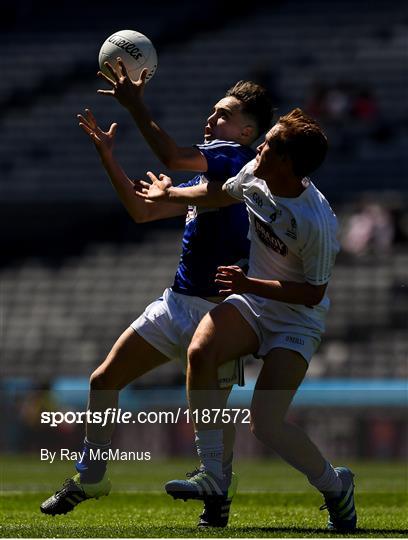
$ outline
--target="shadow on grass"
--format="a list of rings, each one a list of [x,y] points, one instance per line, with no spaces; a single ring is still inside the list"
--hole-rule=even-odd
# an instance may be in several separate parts
[[[359,536],[367,537],[374,536],[383,537],[384,535],[388,536],[397,535],[407,535],[407,529],[392,529],[358,528],[351,533],[330,531],[326,528],[282,527],[239,527],[235,528],[228,528],[235,533],[239,533],[255,535],[257,533],[265,535],[266,534],[270,534],[277,535],[279,532],[279,536],[285,537],[285,534],[294,535],[301,535],[305,534],[309,535],[323,535],[332,537],[341,536],[350,536],[354,537]]]
[[[399,534],[404,535],[406,536],[408,532],[408,528],[406,529],[393,529],[389,528],[385,529],[365,528],[358,528],[355,532],[359,534],[371,534],[369,535],[376,534],[380,535],[385,534]]]
[[[354,538],[359,537],[406,537],[407,529],[391,529],[360,528],[351,533],[333,533],[325,528],[289,527],[260,527],[253,526],[204,529],[195,527],[172,526],[119,526],[113,527],[99,526],[79,527],[63,526],[59,527],[49,526],[32,526],[28,524],[18,527],[4,527],[1,538],[14,537],[27,537],[38,538],[58,535],[73,538],[77,537],[88,538],[96,537],[101,538],[171,538],[175,537],[188,538],[265,538],[303,537],[307,538],[324,537],[350,537]]]
[[[406,537],[407,533],[407,529],[394,529],[358,528],[351,533],[343,532],[334,532],[330,531],[326,528],[284,527],[249,527],[229,527],[225,529],[199,529],[199,537],[211,537],[215,536],[222,537],[260,537],[288,537],[301,536],[314,537],[318,536],[333,537],[392,537],[399,536]],[[197,536],[197,528],[182,529],[184,536]]]

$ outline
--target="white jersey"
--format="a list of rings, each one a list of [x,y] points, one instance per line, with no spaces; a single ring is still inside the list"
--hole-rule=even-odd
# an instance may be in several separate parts
[[[279,197],[271,193],[265,181],[254,176],[253,171],[255,160],[252,160],[234,177],[227,181],[225,187],[228,193],[235,198],[245,201],[250,219],[250,228],[249,232],[251,244],[248,276],[262,279],[301,282],[307,282],[317,286],[329,282],[336,255],[339,250],[339,244],[336,237],[338,228],[337,219],[328,202],[319,190],[307,179],[302,180],[305,188],[299,197],[291,198]],[[309,306],[279,303],[287,306],[292,313],[296,313],[298,319],[304,315],[305,324],[315,326],[315,330],[323,332],[325,315],[329,306],[329,300],[326,294],[318,306]],[[266,306],[277,302],[252,295],[244,295]]]

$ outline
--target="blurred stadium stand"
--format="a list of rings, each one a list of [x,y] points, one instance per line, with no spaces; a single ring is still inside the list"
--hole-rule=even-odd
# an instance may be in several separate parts
[[[86,376],[102,361],[118,336],[140,312],[170,284],[178,259],[180,231],[151,230],[141,244],[116,246],[112,244],[93,245],[83,255],[68,257],[60,267],[48,267],[40,260],[33,258],[21,265],[5,268],[2,273],[4,292],[4,348],[3,373],[7,376],[22,376],[45,380],[58,376]],[[408,266],[408,253],[397,253],[381,262],[373,255],[349,264],[339,262],[330,285],[332,306],[326,335],[320,350],[311,363],[310,377],[342,377],[393,378],[408,377],[406,315],[408,311],[408,287],[402,287],[402,273]],[[162,378],[156,372],[153,380],[167,382],[167,371]]]
[[[321,0],[307,3],[290,1],[277,3],[273,8],[260,3],[257,10],[220,28],[208,28],[204,23],[202,33],[190,35],[167,36],[166,17],[174,18],[174,10],[168,7],[153,28],[151,18],[137,11],[138,28],[149,34],[158,45],[160,59],[157,75],[146,91],[146,97],[159,121],[183,144],[201,140],[203,123],[212,105],[232,83],[241,78],[255,77],[270,86],[276,97],[277,115],[296,105],[305,106],[316,83],[333,87],[337,85],[370,90],[378,105],[378,116],[370,123],[351,121],[347,115],[328,119],[327,130],[331,139],[343,152],[334,151],[319,175],[319,185],[331,198],[365,190],[406,189],[407,166],[403,151],[408,139],[408,111],[406,102],[408,9],[405,3],[395,2],[392,10],[383,2],[330,2],[330,21],[336,20],[336,32],[328,22],[327,3]],[[140,175],[149,167],[158,167],[124,111],[112,100],[96,95],[95,90],[100,84],[95,76],[99,46],[115,26],[110,22],[108,27],[81,30],[80,25],[61,32],[21,33],[19,39],[5,40],[3,76],[0,85],[3,142],[0,155],[0,169],[5,177],[2,187],[2,198],[8,201],[28,199],[51,201],[108,200],[113,196],[108,183],[100,180],[103,176],[89,143],[76,126],[75,115],[89,105],[103,125],[115,120],[119,122],[118,153],[131,174]],[[192,14],[188,9],[178,23],[188,29]],[[130,11],[125,26],[133,19]]]
[[[396,1],[390,5],[382,1],[302,1],[257,2],[256,10],[230,2],[206,2],[208,8],[197,21],[194,5],[185,4],[180,11],[170,3],[154,2],[149,6],[127,5],[125,15],[113,9],[107,0],[82,3],[59,2],[57,9],[50,2],[36,3],[21,0],[7,6],[2,17],[3,75],[0,79],[0,119],[3,139],[0,148],[0,226],[3,249],[0,276],[2,287],[2,382],[18,378],[50,384],[57,377],[87,377],[105,356],[118,335],[171,281],[177,264],[182,223],[177,220],[155,225],[134,225],[122,209],[89,141],[76,125],[76,114],[89,106],[103,127],[118,121],[117,154],[130,177],[142,177],[147,169],[166,172],[148,150],[126,112],[113,100],[95,95],[100,84],[95,76],[99,46],[115,29],[131,27],[150,35],[159,52],[159,69],[145,94],[156,120],[183,145],[201,141],[204,123],[212,106],[237,79],[251,78],[267,85],[274,95],[278,117],[297,105],[316,113],[327,131],[332,147],[328,160],[315,179],[319,188],[330,198],[342,224],[366,194],[392,214],[395,232],[387,249],[341,254],[329,289],[333,305],[325,338],[310,367],[310,379],[338,378],[397,379],[408,377],[408,190],[407,179],[408,107],[406,97],[408,77],[408,3]],[[178,367],[170,364],[143,379],[145,385],[183,383]],[[346,414],[336,441],[359,430],[358,419],[349,420]],[[316,424],[316,431],[328,433],[329,428]],[[313,410],[304,421],[314,425]],[[372,103],[357,101],[368,94]],[[186,177],[180,173],[173,176],[178,182]],[[161,17],[152,16],[153,7]],[[366,448],[360,440],[359,451]]]

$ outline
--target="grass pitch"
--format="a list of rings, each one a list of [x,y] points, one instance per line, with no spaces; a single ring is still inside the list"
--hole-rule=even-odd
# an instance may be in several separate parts
[[[85,537],[152,537],[156,538],[219,537],[259,538],[266,537],[323,537],[340,536],[325,531],[327,512],[319,512],[321,497],[308,485],[303,476],[279,461],[237,461],[235,468],[240,480],[239,491],[232,505],[230,523],[226,529],[201,530],[195,527],[201,508],[199,501],[175,501],[163,492],[163,485],[167,480],[184,476],[185,472],[195,467],[195,461],[170,461],[142,463],[114,462],[109,469],[113,487],[112,494],[97,501],[92,500],[82,503],[72,512],[64,516],[53,517],[42,515],[39,510],[40,503],[57,489],[65,478],[72,475],[72,464],[59,462],[51,465],[40,462],[38,457],[1,457],[0,537],[66,538]],[[356,497],[359,530],[352,537],[408,537],[407,464],[364,463],[350,464],[356,475]]]

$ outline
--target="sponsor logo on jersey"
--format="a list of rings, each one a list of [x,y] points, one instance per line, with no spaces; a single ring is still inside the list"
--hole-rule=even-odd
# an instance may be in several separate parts
[[[288,252],[288,249],[286,245],[274,232],[271,226],[265,223],[255,216],[254,221],[255,229],[259,238],[265,245],[281,255],[286,256]]]
[[[285,234],[289,237],[295,240],[297,239],[297,224],[295,219],[293,218],[292,217],[290,227],[287,229]]]
[[[276,221],[278,217],[279,215],[279,218],[282,214],[282,211],[278,209],[277,209],[269,215],[269,217],[272,223]]]
[[[255,192],[252,194],[252,198],[255,203],[261,208],[263,207],[263,200],[259,193]]]

